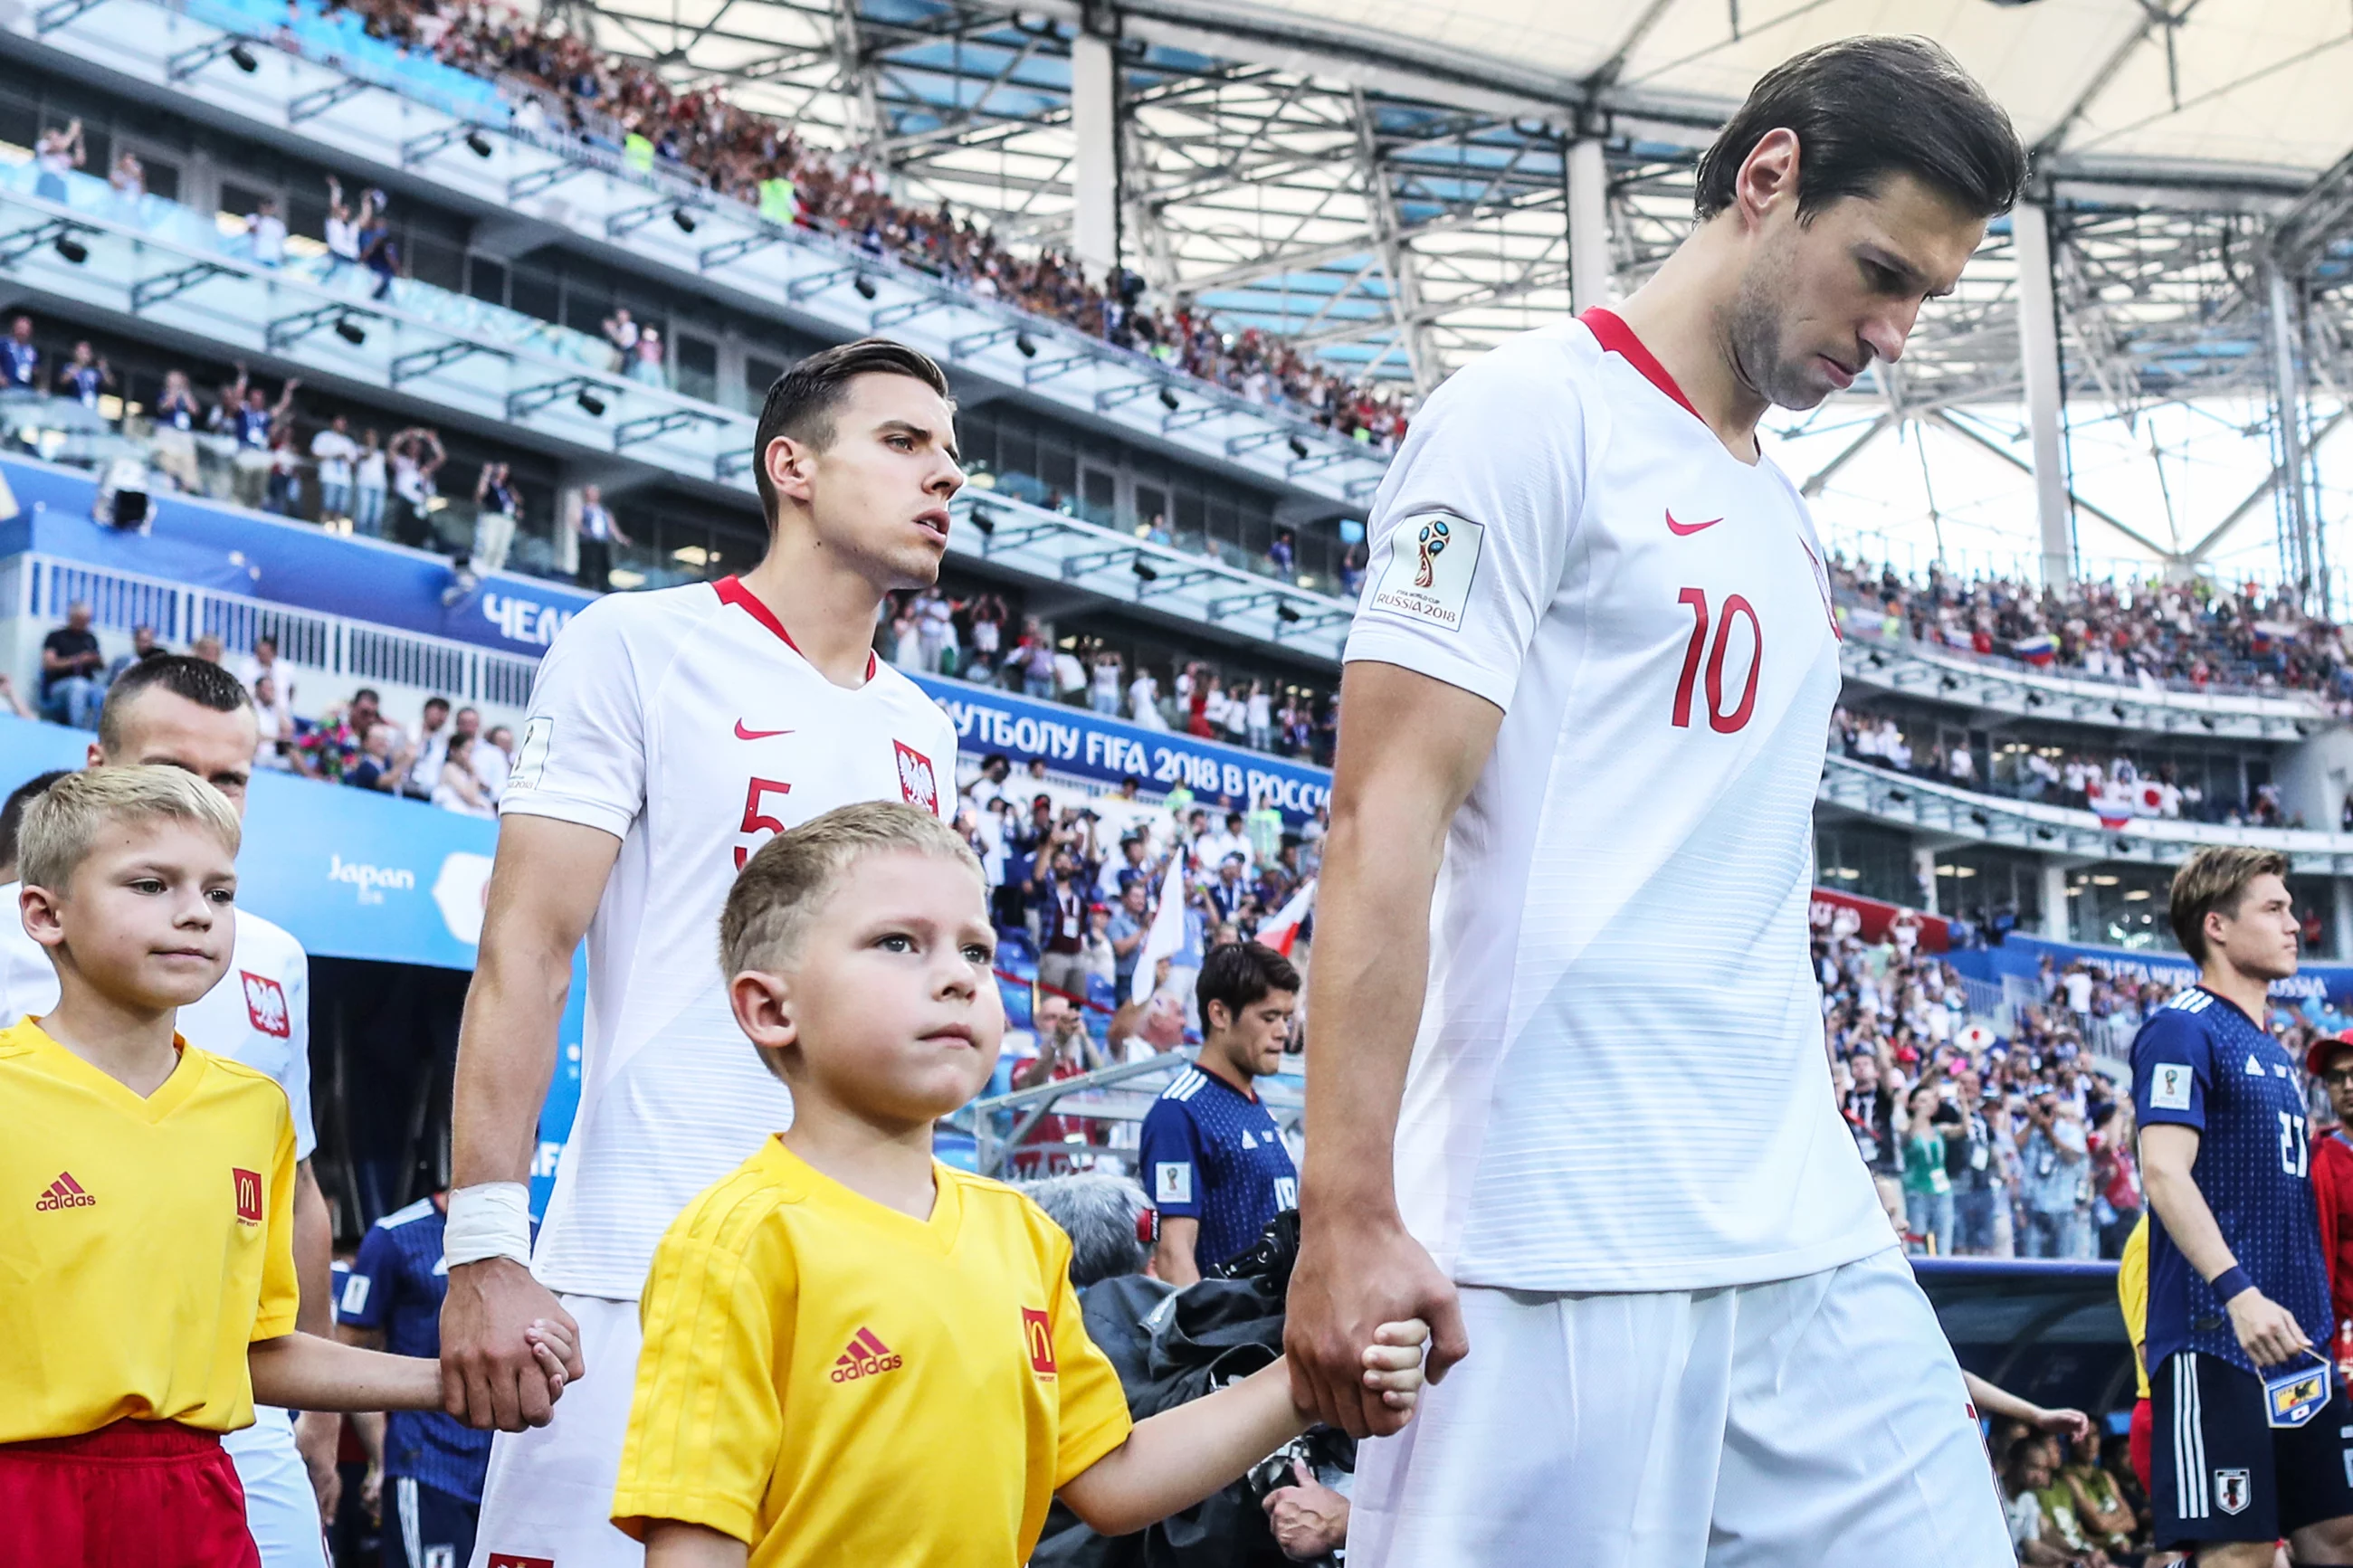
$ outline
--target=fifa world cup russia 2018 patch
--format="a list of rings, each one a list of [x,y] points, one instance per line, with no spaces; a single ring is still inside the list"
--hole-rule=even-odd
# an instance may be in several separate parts
[[[1402,519],[1390,532],[1390,559],[1374,592],[1370,607],[1409,616],[1451,630],[1460,630],[1483,543],[1483,525],[1446,513],[1431,512]]]

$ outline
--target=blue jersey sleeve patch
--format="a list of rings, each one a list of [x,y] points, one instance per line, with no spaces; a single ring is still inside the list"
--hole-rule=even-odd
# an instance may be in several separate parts
[[[2206,1123],[2206,1098],[2212,1082],[2212,1054],[2210,1030],[2197,1016],[2182,1009],[2164,1008],[2156,1012],[2138,1033],[2133,1049],[2135,1110],[2139,1122],[2183,1125],[2202,1130]]]

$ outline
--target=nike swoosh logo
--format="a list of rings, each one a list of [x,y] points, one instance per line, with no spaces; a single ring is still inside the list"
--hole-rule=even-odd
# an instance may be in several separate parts
[[[734,734],[739,740],[753,741],[792,733],[793,730],[786,729],[761,731],[747,730],[740,718],[734,726]]]
[[[1672,510],[1668,510],[1665,514],[1666,525],[1671,532],[1677,536],[1687,536],[1696,533],[1723,521],[1722,517],[1694,523],[1680,523],[1672,517]]]

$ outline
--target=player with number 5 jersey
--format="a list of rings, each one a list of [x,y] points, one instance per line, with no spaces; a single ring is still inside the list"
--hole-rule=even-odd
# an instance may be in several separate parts
[[[877,610],[886,593],[934,581],[960,482],[946,382],[929,359],[899,344],[871,339],[812,355],[772,387],[757,431],[758,481],[773,528],[768,557],[740,578],[599,599],[567,624],[543,662],[501,809],[501,836],[459,1060],[441,1358],[448,1409],[474,1425],[535,1426],[493,1443],[474,1562],[554,1560],[568,1568],[628,1568],[643,1549],[607,1523],[639,1344],[638,1299],[658,1240],[679,1211],[792,1121],[790,1096],[741,1043],[717,958],[717,919],[739,868],[766,838],[841,805],[906,801],[945,817],[955,802],[955,728],[944,710],[870,650]],[[524,1232],[523,1183],[573,950],[586,934],[588,981],[580,1102],[535,1250]],[[513,1320],[563,1314],[577,1322],[586,1376],[554,1412],[531,1408],[501,1349]]]

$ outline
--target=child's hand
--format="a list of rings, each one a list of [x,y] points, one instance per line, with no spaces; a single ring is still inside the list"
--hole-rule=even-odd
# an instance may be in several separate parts
[[[523,1335],[541,1372],[546,1380],[548,1398],[551,1404],[559,1398],[568,1380],[565,1363],[574,1357],[575,1346],[573,1335],[560,1321],[534,1320]]]
[[[1418,1319],[1380,1324],[1376,1331],[1375,1342],[1363,1352],[1364,1386],[1381,1393],[1383,1404],[1389,1409],[1410,1413],[1424,1383],[1423,1351],[1431,1334],[1428,1325]]]

